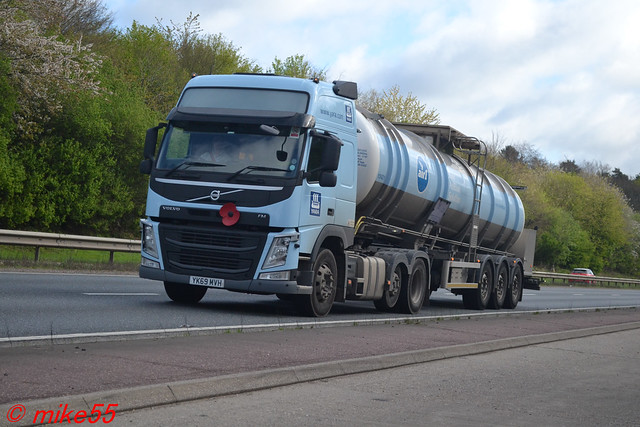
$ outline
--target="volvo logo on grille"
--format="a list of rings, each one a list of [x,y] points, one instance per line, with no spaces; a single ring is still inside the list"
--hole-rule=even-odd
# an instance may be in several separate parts
[[[208,199],[212,201],[218,201],[222,197],[231,194],[244,191],[243,189],[238,189],[222,192],[218,189],[213,190],[207,195],[189,199],[186,200],[187,202],[204,201]]]

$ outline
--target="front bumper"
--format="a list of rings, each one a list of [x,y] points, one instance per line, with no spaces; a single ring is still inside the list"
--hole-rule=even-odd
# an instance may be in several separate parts
[[[312,287],[301,285],[295,280],[284,281],[251,279],[247,280],[237,280],[225,279],[224,288],[212,288],[215,289],[223,289],[248,293],[263,294],[294,294],[307,295],[311,294]],[[172,273],[159,269],[142,266],[139,269],[139,274],[141,278],[184,284],[185,286],[189,286],[190,275]]]

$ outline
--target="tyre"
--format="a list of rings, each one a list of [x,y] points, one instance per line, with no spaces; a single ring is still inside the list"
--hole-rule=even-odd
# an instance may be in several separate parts
[[[506,300],[505,298],[504,307],[510,309],[515,309],[521,299],[523,290],[523,279],[522,268],[518,265],[515,270],[512,281],[511,282],[507,289]]]
[[[208,288],[203,286],[197,286],[193,285],[169,282],[164,282],[164,285],[166,293],[170,299],[176,302],[190,304],[198,303],[204,296]]]
[[[463,303],[466,308],[477,310],[482,310],[486,308],[489,302],[492,293],[493,283],[493,276],[490,263],[485,263],[482,268],[478,282],[478,288],[470,290],[466,290],[463,294]]]
[[[499,268],[494,286],[488,305],[489,308],[495,309],[499,309],[503,307],[507,294],[509,282],[509,274],[507,266],[505,264],[501,264]]]
[[[428,282],[428,277],[426,268],[424,262],[420,259],[416,259],[413,264],[412,271],[406,284],[406,285],[401,288],[398,304],[399,311],[403,313],[412,314],[419,312],[423,304],[427,290]]]
[[[314,275],[311,295],[302,297],[302,306],[303,312],[307,315],[315,317],[322,317],[327,315],[330,311],[336,295],[337,287],[338,270],[336,261],[332,252],[327,249],[323,249],[319,254],[313,266],[313,275]]]
[[[400,296],[400,291],[404,282],[406,282],[406,276],[400,264],[398,264],[392,273],[389,286],[385,288],[382,299],[378,300],[374,300],[374,305],[378,310],[387,312],[394,311]]]

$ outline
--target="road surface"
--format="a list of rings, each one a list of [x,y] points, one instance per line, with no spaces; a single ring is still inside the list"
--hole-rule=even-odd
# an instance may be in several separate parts
[[[246,329],[249,325],[295,325],[302,322],[327,325],[333,322],[349,322],[383,321],[387,319],[410,319],[488,313],[493,311],[478,312],[463,309],[462,298],[442,289],[433,293],[428,307],[424,307],[417,316],[406,316],[378,312],[371,302],[336,303],[330,315],[321,319],[301,317],[291,303],[280,301],[274,296],[249,295],[210,289],[200,304],[193,306],[175,304],[168,299],[160,282],[146,280],[130,275],[106,275],[0,272],[0,340],[24,337],[128,331],[168,330],[202,328]],[[606,288],[602,289],[571,287],[543,287],[541,291],[525,290],[523,299],[514,312],[604,307],[640,306],[640,290]]]

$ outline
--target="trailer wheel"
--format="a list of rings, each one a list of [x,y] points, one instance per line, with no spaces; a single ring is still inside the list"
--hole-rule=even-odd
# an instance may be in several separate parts
[[[302,307],[305,314],[315,317],[322,317],[327,315],[331,309],[336,295],[338,271],[336,260],[332,252],[328,249],[323,249],[319,254],[314,264],[313,269],[314,276],[311,295],[303,297],[303,302]]]
[[[403,282],[406,282],[406,275],[399,263],[392,274],[389,286],[385,288],[382,299],[374,300],[374,306],[380,311],[387,311],[385,312],[393,311],[396,307],[400,295],[400,291],[403,285]]]
[[[501,264],[498,270],[494,288],[491,294],[491,297],[489,301],[488,307],[494,309],[499,309],[503,307],[507,294],[509,281],[509,277],[508,270],[505,264]]]
[[[514,274],[513,279],[507,290],[507,294],[504,305],[505,308],[512,309],[516,308],[517,304],[521,300],[523,288],[522,286],[523,280],[522,270],[520,266],[517,266]]]
[[[463,293],[463,303],[465,308],[477,310],[482,310],[486,308],[492,293],[493,281],[493,276],[490,264],[486,262],[481,271],[477,289],[467,290]]]
[[[424,262],[420,259],[416,259],[413,265],[412,271],[406,285],[401,288],[398,307],[400,312],[410,314],[414,314],[420,311],[422,307],[427,289],[428,278],[426,268]]]
[[[176,302],[190,304],[198,303],[204,296],[208,288],[203,286],[198,286],[186,284],[182,284],[171,282],[164,282],[164,285],[166,293],[170,299]]]

